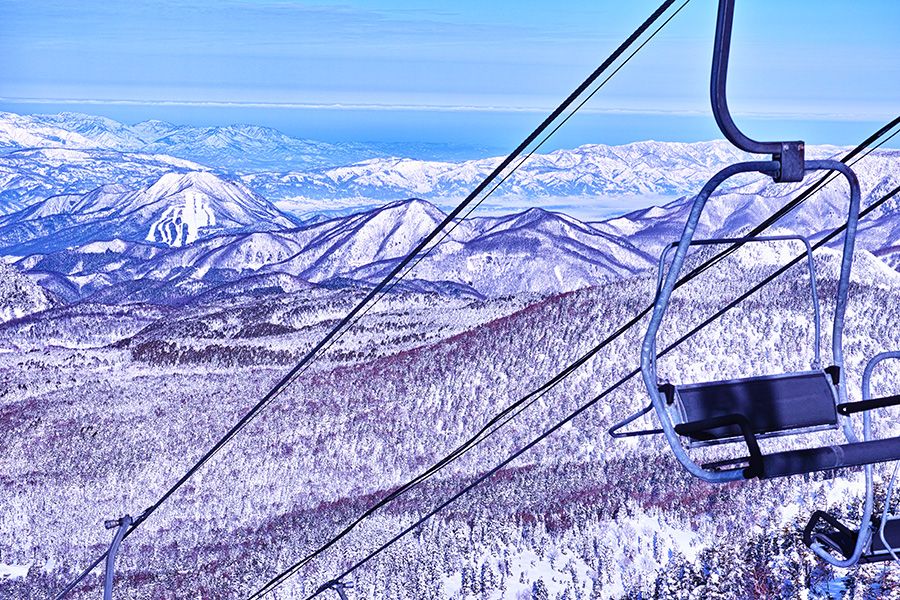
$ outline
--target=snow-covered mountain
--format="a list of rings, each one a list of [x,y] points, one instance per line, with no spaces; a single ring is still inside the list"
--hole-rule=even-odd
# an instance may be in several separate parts
[[[468,228],[452,236],[416,266],[413,277],[430,281],[452,281],[467,285],[487,296],[496,297],[527,292],[546,294],[573,290],[636,274],[652,265],[652,257],[638,249],[625,239],[607,235],[569,216],[540,209],[530,209],[525,212],[501,218],[474,218]],[[369,265],[347,272],[351,278],[372,281],[384,278],[400,259],[373,261]]]
[[[21,115],[0,111],[0,215],[19,210],[53,195],[86,192],[111,182],[132,186],[147,185],[165,173],[208,170],[230,177],[237,173],[264,170],[288,171],[339,166],[378,157],[411,156],[421,159],[447,159],[486,155],[484,148],[447,144],[355,143],[330,143],[289,137],[274,129],[251,125],[233,125],[218,127],[192,127],[157,121],[148,121],[129,126],[107,118],[76,113],[62,113],[54,115]],[[391,199],[407,198],[411,194],[404,194]]]
[[[16,212],[42,201],[51,196],[63,194],[83,194],[101,186],[113,183],[133,188],[146,186],[166,174],[210,170],[202,165],[170,156],[128,153],[108,150],[81,150],[61,148],[43,148],[15,151],[0,155],[0,215]]]
[[[133,293],[143,285],[138,297],[180,301],[226,283],[262,276],[286,275],[308,282],[321,284],[337,280],[373,282],[381,279],[447,215],[422,200],[409,200],[348,216],[288,229],[214,236],[167,250],[136,239],[90,243],[64,250],[29,255],[18,263],[36,277],[46,278],[48,272],[62,278],[83,297],[102,292],[105,301],[134,300]],[[504,218],[474,218],[460,222],[431,254],[418,263],[407,279],[411,282],[430,282],[475,295],[493,297],[523,293],[545,294],[576,289],[640,272],[652,264],[651,257],[625,240],[603,233],[571,217],[535,209]]]
[[[813,174],[803,184],[774,185],[769,178],[758,176],[743,184],[725,188],[710,200],[701,218],[696,237],[718,237],[740,235],[763,221],[821,177]],[[611,235],[627,238],[640,248],[657,256],[663,245],[679,238],[693,201],[693,194],[664,205],[636,211],[591,225]],[[786,232],[799,233],[814,238],[846,221],[848,208],[848,187],[842,178],[836,178],[781,220],[769,233]],[[860,182],[863,208],[900,185],[900,150],[876,150],[852,166]],[[858,236],[858,246],[884,256],[893,255],[900,236],[900,199],[894,198],[861,221]]]
[[[116,239],[151,243],[174,247],[189,244],[201,238],[227,232],[290,228],[298,223],[239,183],[226,181],[207,171],[165,174],[147,188],[133,191],[118,185],[105,185],[85,194],[73,194],[56,196],[0,219],[0,248],[8,255],[52,252],[99,241]]]
[[[0,112],[0,150],[44,148],[95,149],[147,154],[161,154],[201,163],[220,170],[228,171],[309,169],[348,164],[376,157],[409,156],[425,159],[429,158],[483,155],[485,149],[469,146],[446,144],[365,143],[355,142],[332,143],[291,137],[273,128],[242,124],[207,127],[178,125],[158,120],[151,120],[129,125],[104,117],[70,112],[47,115],[22,115]]]
[[[677,201],[595,224],[541,209],[463,220],[399,287],[309,366],[185,488],[174,509],[155,513],[152,535],[127,542],[117,567],[117,588],[123,597],[244,597],[473,435],[481,441],[407,495],[364,520],[358,529],[278,590],[284,598],[306,598],[325,582],[566,416],[579,411],[569,423],[353,575],[357,590],[375,600],[522,598],[784,598],[881,597],[900,586],[898,569],[865,566],[846,573],[823,566],[798,540],[810,512],[824,508],[852,519],[861,501],[861,473],[851,471],[714,487],[691,477],[677,465],[665,440],[613,441],[605,430],[648,401],[637,379],[596,395],[637,365],[643,324],[608,344],[603,340],[653,299],[655,253],[679,234],[693,188]],[[0,493],[9,507],[0,521],[0,597],[23,598],[53,594],[108,547],[110,533],[98,526],[103,517],[141,511],[224,432],[362,298],[367,284],[378,279],[446,215],[424,199],[398,201],[345,216],[296,224],[243,186],[202,170],[174,170],[138,187],[123,181],[50,198],[0,220],[0,235],[17,251],[45,248],[0,268],[0,319],[22,316],[0,325]],[[661,372],[675,382],[809,368],[813,327],[804,272],[794,268],[659,360]],[[856,256],[844,368],[854,401],[864,363],[878,351],[899,348],[900,277],[867,251]],[[753,246],[679,290],[661,334],[662,344],[678,338],[791,253]],[[751,177],[734,181],[710,202],[700,235],[737,235],[768,216],[801,189]],[[816,233],[842,222],[847,207],[842,185],[831,184],[780,225],[781,229]],[[897,257],[900,201],[894,200],[862,222],[860,244],[888,258]],[[877,152],[858,164],[866,204],[899,184],[896,152]],[[827,315],[840,255],[827,247],[815,256]],[[872,379],[878,394],[896,393],[897,365],[885,365]],[[601,342],[605,347],[552,389],[543,384]],[[667,171],[667,164],[633,159],[647,177]],[[813,445],[839,444],[840,432],[811,433]],[[508,421],[490,418],[519,399],[529,399]],[[879,438],[897,429],[895,417],[874,423]],[[100,585],[95,575],[74,593],[87,598]],[[102,151],[72,148],[49,151],[79,156]],[[887,482],[890,466],[878,467],[877,477]],[[651,185],[673,186],[677,175]],[[86,126],[78,136],[102,135]],[[56,296],[73,302],[50,307]]]
[[[106,302],[145,300],[179,302],[205,294],[217,286],[255,281],[262,285],[280,275],[307,283],[332,285],[334,281],[370,283],[381,280],[446,214],[423,200],[402,201],[345,216],[285,228],[277,218],[257,230],[200,237],[200,226],[175,232],[178,221],[196,223],[206,217],[183,195],[176,195],[191,220],[157,211],[142,220],[138,230],[113,224],[124,213],[114,213],[101,226],[96,222],[74,224],[61,235],[55,232],[50,250],[37,251],[37,245],[17,245],[20,266],[55,292],[71,299],[89,297]],[[503,217],[479,217],[458,221],[440,245],[418,263],[408,279],[416,285],[442,285],[444,291],[490,297],[527,293],[542,295],[578,289],[637,274],[653,266],[662,247],[679,237],[691,202],[689,198],[596,223],[585,223],[564,214],[535,209]],[[803,185],[781,186],[761,177],[736,183],[710,200],[697,237],[734,237],[744,233],[802,191]],[[769,232],[796,232],[815,237],[846,220],[846,186],[838,179],[816,194]],[[861,223],[858,246],[896,264],[899,198],[889,202]],[[856,165],[863,186],[864,206],[900,184],[896,151],[877,151]],[[103,188],[84,198],[63,197],[20,213],[28,225],[48,213],[66,222],[58,213],[98,204],[133,202],[136,197]],[[24,225],[4,226],[9,217],[0,223],[0,241],[36,234]],[[249,220],[231,218],[235,229]],[[146,203],[146,194],[136,196]]]
[[[70,127],[61,126],[51,119],[41,119],[28,115],[19,115],[14,113],[0,112],[0,150],[6,150],[26,148],[59,147],[74,149],[80,149],[102,147],[108,147],[75,131]]]
[[[494,195],[495,199],[514,198],[632,197],[636,196],[672,198],[694,192],[712,173],[728,163],[746,159],[746,155],[723,141],[697,143],[641,142],[621,146],[587,145],[572,149],[534,155],[515,172]],[[500,157],[460,162],[443,162],[393,158],[375,159],[345,166],[301,172],[247,174],[243,179],[246,184],[287,209],[308,210],[311,201],[346,199],[388,200],[411,196],[421,197],[437,204],[463,198],[502,161]]]
[[[0,142],[18,150],[0,155],[0,214],[20,210],[51,195],[85,193],[104,184],[148,185],[168,170],[176,171],[211,170],[231,178],[239,176],[245,185],[285,211],[306,218],[347,214],[412,197],[422,198],[444,208],[454,205],[499,164],[501,158],[456,161],[426,160],[427,148],[405,148],[421,154],[413,158],[390,157],[389,149],[350,144],[327,144],[291,138],[271,129],[253,126],[194,128],[150,120],[131,127],[108,119],[70,113],[27,117],[0,112],[6,136]],[[682,197],[692,196],[716,169],[748,156],[722,140],[696,143],[640,142],[620,146],[590,145],[531,156],[489,199],[485,206],[500,213],[539,205],[571,213],[599,215],[609,214],[609,206],[665,204]],[[879,169],[897,170],[900,151],[882,150],[864,160],[858,168],[874,173]],[[846,149],[829,146],[807,146],[809,156],[832,157],[841,155]],[[761,178],[752,176],[730,180],[724,189],[737,189]],[[241,161],[262,167],[235,174]],[[25,143],[49,146],[38,150],[21,148]]]

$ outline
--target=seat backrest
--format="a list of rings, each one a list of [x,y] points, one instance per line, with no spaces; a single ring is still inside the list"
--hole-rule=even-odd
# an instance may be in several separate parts
[[[819,370],[676,386],[673,399],[676,403],[683,422],[699,421],[732,414],[742,415],[750,422],[752,432],[760,437],[788,434],[837,426],[836,389],[830,374]],[[687,436],[700,445],[727,442],[742,435],[737,425],[721,427]]]
[[[896,553],[900,546],[900,517],[895,517],[889,519],[885,524],[885,537]],[[872,537],[870,553],[874,559],[877,557],[883,560],[890,560],[893,558],[881,539],[877,528]]]

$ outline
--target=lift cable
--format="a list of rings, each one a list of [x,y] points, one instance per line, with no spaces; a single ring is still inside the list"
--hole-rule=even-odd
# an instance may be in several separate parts
[[[555,109],[456,207],[398,263],[390,271],[381,282],[374,286],[356,306],[335,326],[284,376],[247,412],[183,475],[151,506],[138,516],[123,536],[127,538],[238,433],[267,405],[284,391],[318,354],[355,319],[360,312],[375,298],[425,249],[436,239],[447,226],[452,225],[465,210],[496,180],[581,97],[583,93],[598,81],[611,66],[675,4],[677,0],[664,0],[658,8],[623,42]],[[61,600],[104,560],[108,550],[97,557],[86,569],[55,596],[55,600]],[[521,161],[512,170],[516,169],[525,161]],[[690,1],[686,0],[679,10]]]
[[[330,581],[341,581],[376,557],[404,537],[424,524],[434,516],[463,496],[469,493],[520,456],[568,424],[601,400],[614,392],[640,373],[640,368],[631,371],[609,387],[574,411],[502,461],[493,468],[479,476],[455,494],[434,508],[419,519]],[[660,352],[657,357],[663,357],[695,334],[796,265],[807,258],[804,252],[786,264],[734,300]],[[861,219],[900,193],[900,185],[859,213]],[[811,247],[817,251],[845,230],[846,226],[842,225],[836,228]],[[283,582],[283,580],[274,586],[268,586],[251,595],[250,599],[260,598]],[[321,587],[305,599],[311,600],[321,594],[327,588]]]
[[[599,352],[637,323],[651,310],[650,306],[538,388],[508,406],[485,423],[480,430],[446,456],[411,480],[403,484],[368,508],[343,529],[323,544],[268,582],[263,589],[279,585],[280,580],[290,577],[347,535],[375,512],[422,483],[465,454],[515,418]],[[702,264],[678,282],[679,287],[698,276],[742,246],[745,240],[757,236],[807,199],[822,189],[835,178],[835,173],[827,173],[796,198],[786,205],[792,207],[788,210],[780,209],[775,215],[749,233],[742,241],[737,242]],[[849,165],[854,165],[900,133],[899,129],[873,146],[869,146],[900,123],[899,116],[869,137],[840,160],[845,163],[852,159]]]
[[[455,220],[451,224],[431,246],[418,254],[416,258],[400,275],[395,278],[350,322],[346,325],[342,332],[334,337],[322,348],[320,355],[324,354],[365,316],[427,257],[464,221],[526,162],[564,125],[601,89],[684,8],[692,0],[685,0],[657,29],[633,51],[604,79],[591,91],[563,118],[503,176],[480,198],[471,205],[463,216]],[[300,377],[312,364],[311,360],[295,375],[295,379]],[[260,413],[258,412],[250,418],[250,422]]]

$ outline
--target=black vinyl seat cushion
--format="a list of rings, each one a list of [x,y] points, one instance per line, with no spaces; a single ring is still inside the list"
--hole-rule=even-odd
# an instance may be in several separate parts
[[[817,428],[835,427],[837,423],[836,392],[832,376],[824,371],[811,371],[675,386],[671,389],[684,423],[706,420],[727,415],[740,415],[746,418],[754,434],[760,436]],[[741,436],[741,430],[736,424],[691,433],[688,437],[694,442],[713,443],[732,440]]]

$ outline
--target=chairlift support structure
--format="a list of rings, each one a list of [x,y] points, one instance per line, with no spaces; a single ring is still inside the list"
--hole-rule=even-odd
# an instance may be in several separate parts
[[[346,590],[353,587],[353,582],[349,581],[331,580],[321,586],[316,593],[316,595],[328,590],[334,590],[341,600],[349,600],[347,595]]]
[[[112,600],[112,596],[114,577],[114,566],[118,551],[122,541],[126,533],[133,523],[132,517],[126,514],[119,519],[105,521],[104,525],[106,529],[117,529],[114,537],[106,556],[103,600]]]
[[[609,429],[613,438],[663,433],[679,463],[689,472],[704,481],[719,483],[755,478],[766,479],[858,466],[864,467],[867,482],[862,526],[854,532],[823,511],[814,513],[803,537],[816,555],[836,566],[847,567],[859,563],[897,558],[900,546],[900,518],[887,515],[894,482],[892,478],[882,518],[873,518],[873,464],[900,460],[900,437],[877,439],[872,438],[870,411],[900,404],[900,395],[871,400],[869,386],[873,368],[887,358],[900,358],[900,352],[883,353],[870,360],[863,377],[863,401],[848,403],[846,378],[844,374],[843,331],[860,206],[860,186],[852,168],[836,160],[806,160],[804,141],[762,142],[751,139],[739,130],[729,112],[726,93],[727,71],[735,0],[719,0],[710,86],[711,102],[716,122],[727,139],[745,152],[771,155],[770,161],[749,161],[727,166],[712,177],[696,197],[679,241],[664,249],[660,261],[656,296],[650,322],[641,347],[641,373],[651,404]],[[691,246],[730,242],[772,241],[776,239],[801,239],[805,246],[810,273],[815,329],[814,359],[810,370],[683,384],[660,382],[657,369],[657,336]],[[821,321],[810,242],[798,236],[761,238],[693,240],[706,202],[719,186],[735,175],[756,172],[771,176],[776,183],[800,182],[811,171],[835,171],[845,178],[849,187],[848,210],[832,328],[832,365],[823,369],[820,355]],[[766,453],[761,452],[759,439],[782,436],[799,436],[820,430],[841,428],[848,443]],[[743,442],[747,456],[697,465],[685,448]],[[653,410],[662,427],[650,430],[621,431],[627,426]],[[863,438],[856,436],[851,416],[863,413]],[[666,273],[666,262],[674,249],[671,265]],[[824,524],[830,529],[817,531]]]
[[[727,106],[726,81],[735,0],[719,0],[710,89],[712,109],[721,131],[735,146],[750,153],[770,153],[772,160],[742,162],[724,168],[711,178],[696,197],[679,242],[663,251],[655,303],[641,349],[641,373],[650,398],[650,405],[611,429],[610,433],[618,437],[662,432],[681,465],[696,477],[715,484],[753,478],[766,479],[890,461],[900,459],[900,438],[882,440],[858,439],[849,415],[864,409],[847,401],[846,379],[843,375],[843,330],[849,292],[851,267],[860,208],[859,182],[851,168],[836,160],[805,160],[803,141],[761,143],[743,134],[734,123]],[[815,282],[811,284],[816,323],[815,357],[812,370],[685,384],[660,382],[657,370],[657,337],[691,245],[718,243],[722,240],[697,241],[693,239],[707,201],[717,188],[734,175],[757,172],[770,176],[776,182],[798,182],[811,171],[835,171],[843,175],[849,187],[848,211],[832,328],[832,366],[822,368],[819,348],[821,329]],[[803,434],[840,426],[848,443],[763,454],[758,443],[761,438]],[[736,442],[745,444],[747,455],[734,459],[699,465],[688,455],[687,448]],[[662,428],[624,434],[620,429],[653,409]],[[809,244],[804,239],[811,279],[816,279]],[[674,249],[669,270],[663,275],[667,256]]]

